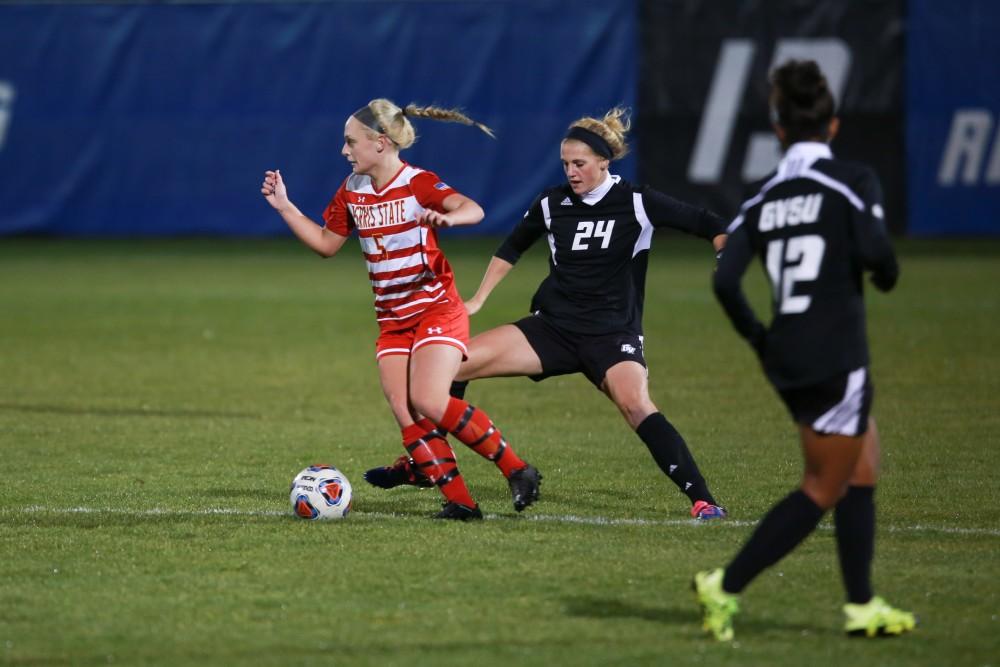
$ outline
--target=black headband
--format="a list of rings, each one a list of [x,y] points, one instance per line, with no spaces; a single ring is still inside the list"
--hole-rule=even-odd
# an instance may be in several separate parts
[[[609,143],[602,137],[598,134],[585,128],[578,126],[572,126],[564,139],[573,139],[578,140],[588,145],[598,156],[611,160],[613,156],[613,152]]]
[[[352,114],[355,119],[356,119],[370,129],[380,134],[386,134],[385,130],[376,119],[370,107],[366,105],[367,106],[362,107]]]

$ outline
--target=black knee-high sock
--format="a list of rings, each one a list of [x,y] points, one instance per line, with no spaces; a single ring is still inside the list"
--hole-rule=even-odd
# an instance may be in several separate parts
[[[464,399],[465,394],[469,381],[458,381],[456,380],[452,382],[449,393],[453,398]]]
[[[871,565],[874,554],[875,522],[874,487],[851,486],[835,508],[834,518],[839,559],[848,602],[856,604],[866,604],[873,596],[870,577]]]
[[[636,433],[646,445],[659,467],[689,498],[693,503],[699,500],[704,500],[714,505],[717,504],[710,492],[683,438],[662,413],[657,412],[650,415],[642,421],[636,429]]]
[[[814,530],[825,511],[800,490],[796,490],[787,496],[770,510],[738,554],[726,568],[722,586],[725,591],[738,594],[761,572],[777,562],[790,552]]]

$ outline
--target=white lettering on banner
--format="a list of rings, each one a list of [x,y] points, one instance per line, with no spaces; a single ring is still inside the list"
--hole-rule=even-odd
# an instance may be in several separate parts
[[[979,185],[981,181],[987,185],[1000,185],[1000,125],[994,139],[993,135],[994,117],[990,110],[978,108],[966,108],[955,111],[938,172],[938,184],[943,187],[954,186],[960,180],[962,185],[971,186]],[[982,166],[993,138],[993,148],[984,174]]]
[[[15,89],[13,85],[6,81],[0,81],[0,151],[5,144],[6,134],[13,112],[13,104],[15,97]]]
[[[698,134],[688,170],[688,179],[695,183],[719,183],[729,153],[732,133],[746,89],[749,71],[757,48],[751,39],[728,39],[723,41],[719,60],[716,66],[710,91],[702,116]],[[824,73],[836,101],[840,102],[847,80],[851,62],[851,51],[843,41],[837,38],[781,38],[776,42],[769,70],[793,58],[816,60]],[[771,132],[758,132],[750,136],[744,158],[742,177],[746,182],[763,177],[775,168],[780,158],[780,145]]]
[[[824,196],[820,193],[807,195],[801,195],[785,199],[771,201],[764,204],[761,211],[758,229],[762,232],[767,232],[787,226],[814,223],[818,219]]]
[[[719,181],[725,159],[727,155],[732,132],[755,51],[755,45],[749,39],[728,39],[723,41],[720,57],[716,67],[688,171],[688,179],[696,183],[713,183]]]

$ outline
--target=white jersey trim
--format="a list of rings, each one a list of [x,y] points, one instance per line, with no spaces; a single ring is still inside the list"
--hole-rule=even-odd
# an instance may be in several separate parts
[[[418,252],[405,257],[378,261],[379,262],[368,262],[369,271],[374,274],[389,273],[412,267],[425,265],[426,261],[423,252]],[[414,279],[411,275],[410,280]],[[373,284],[377,281],[372,280]]]
[[[740,212],[727,227],[727,234],[732,234],[743,223],[746,211],[762,201],[769,190],[783,182],[799,178],[812,180],[843,195],[849,203],[861,212],[865,211],[865,202],[845,184],[812,168],[813,164],[820,159],[832,159],[834,155],[827,144],[818,142],[799,142],[790,147],[781,161],[774,176],[765,183],[757,194],[743,203],[740,208]]]
[[[380,301],[389,301],[405,297],[414,293],[422,291],[430,293],[443,288],[440,282],[431,285],[427,285],[419,287],[415,289],[405,291],[379,294],[374,295],[376,303]]]
[[[803,172],[802,177],[816,181],[842,194],[857,209],[862,213],[865,209],[865,205],[861,198],[856,194],[847,186],[841,182],[813,169],[809,169]]]
[[[378,233],[379,242],[374,235],[368,236],[358,236],[363,252],[367,255],[378,255],[386,251],[392,252],[414,248],[419,248],[426,243],[428,228],[419,225],[411,219],[410,221],[393,226],[411,225],[410,229],[403,229],[386,234]]]
[[[862,367],[853,371],[849,374],[844,395],[841,401],[813,422],[812,428],[819,433],[844,435],[853,437],[857,436],[864,395],[866,368]]]
[[[547,231],[548,231],[547,238],[553,265],[557,265],[556,256],[556,249],[554,236],[551,232],[551,224],[552,224],[549,205],[549,197],[544,197],[540,203],[543,214],[544,223]]]
[[[440,293],[431,298],[418,299],[394,306],[388,308],[384,308],[376,306],[375,309],[378,312],[398,312],[420,304],[434,302],[440,299],[446,292],[442,290]],[[413,315],[409,315],[399,318],[378,318],[379,320],[384,319],[404,319]]]
[[[416,282],[422,279],[437,279],[436,275],[429,271],[425,271],[418,274],[399,277],[389,279],[371,280],[372,287],[382,288],[391,287]]]
[[[430,343],[445,343],[450,344],[458,348],[462,351],[464,356],[468,356],[468,350],[466,345],[461,340],[454,338],[442,336],[435,336],[422,339],[418,341],[413,345],[412,350],[415,350],[424,345]]]
[[[397,355],[410,355],[410,348],[387,348],[377,352],[376,356],[376,360],[383,356],[392,354]]]
[[[650,248],[653,229],[652,223],[649,219],[644,207],[641,193],[633,193],[633,203],[636,220],[640,223],[641,229],[633,249],[632,257],[634,257],[642,251]]]

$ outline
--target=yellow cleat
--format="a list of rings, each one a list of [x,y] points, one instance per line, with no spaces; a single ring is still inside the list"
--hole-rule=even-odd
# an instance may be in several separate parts
[[[734,634],[732,623],[732,618],[739,610],[738,596],[726,592],[722,589],[723,569],[719,568],[714,570],[700,572],[695,575],[692,586],[703,612],[703,619],[702,628],[713,635],[719,641],[732,641]]]
[[[845,604],[843,608],[845,616],[845,631],[848,635],[869,638],[880,636],[897,636],[914,629],[916,625],[916,618],[914,614],[892,607],[881,598],[875,595],[867,604]]]

